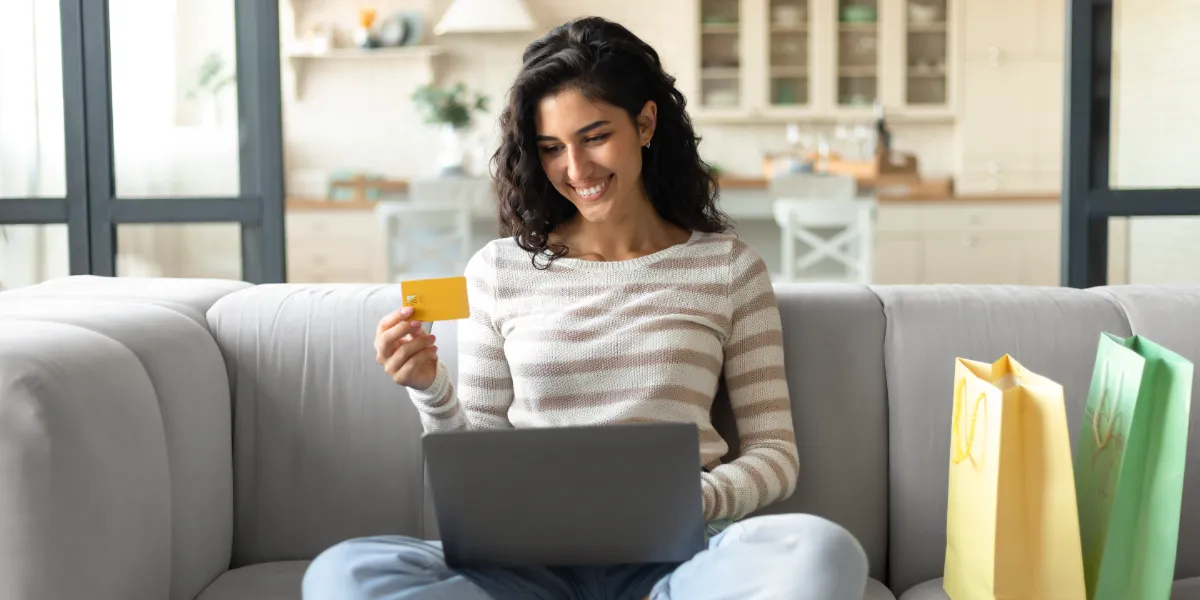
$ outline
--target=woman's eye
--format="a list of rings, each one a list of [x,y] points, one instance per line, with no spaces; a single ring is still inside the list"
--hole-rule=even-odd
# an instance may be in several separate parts
[[[542,146],[541,149],[544,154],[555,154],[561,151],[562,146]]]
[[[598,143],[603,141],[608,138],[610,134],[601,134],[594,136],[589,137],[584,140],[588,143]]]

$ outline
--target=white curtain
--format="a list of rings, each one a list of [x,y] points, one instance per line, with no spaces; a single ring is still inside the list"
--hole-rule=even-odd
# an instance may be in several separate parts
[[[58,3],[39,0],[3,0],[0,4],[0,203],[6,197],[61,197],[65,195],[65,147],[63,117],[61,49]],[[68,274],[65,226],[0,226],[0,290],[20,287]]]

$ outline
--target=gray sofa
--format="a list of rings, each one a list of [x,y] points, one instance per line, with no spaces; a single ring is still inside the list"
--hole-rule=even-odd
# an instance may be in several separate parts
[[[373,360],[372,331],[379,317],[398,305],[398,285],[261,285],[209,280],[126,280],[73,277],[0,294],[0,597],[10,600],[85,598],[100,600],[280,600],[297,598],[306,562],[326,547],[348,537],[387,533],[437,537],[423,479],[418,419],[404,392],[389,381]],[[1006,353],[1065,385],[1074,441],[1100,331],[1144,334],[1200,363],[1200,287],[1119,287],[1088,290],[1008,287],[867,287],[847,285],[778,286],[802,467],[797,493],[764,512],[815,512],[842,524],[858,537],[870,557],[872,580],[866,599],[941,600],[952,368],[957,355],[990,361]],[[1200,510],[1195,509],[1200,481],[1200,440],[1191,440],[1174,599],[1200,599]],[[438,325],[439,347],[454,373],[454,326]]]

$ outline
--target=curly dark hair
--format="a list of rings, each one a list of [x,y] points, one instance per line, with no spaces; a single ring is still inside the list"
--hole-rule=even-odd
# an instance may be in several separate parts
[[[690,231],[723,232],[729,229],[729,218],[717,207],[717,178],[711,167],[698,155],[699,138],[686,111],[686,98],[675,86],[675,78],[665,71],[655,50],[623,26],[596,16],[566,22],[527,46],[522,57],[522,68],[508,94],[507,104],[500,117],[501,140],[492,162],[499,202],[500,236],[513,237],[520,247],[532,253],[536,265],[538,256],[549,254],[546,264],[568,253],[566,248],[550,242],[550,233],[577,214],[575,206],[555,189],[543,170],[536,142],[535,111],[540,99],[567,89],[575,89],[590,100],[606,102],[625,111],[634,121],[648,100],[657,104],[657,122],[651,147],[643,149],[642,179],[647,196],[663,219]]]

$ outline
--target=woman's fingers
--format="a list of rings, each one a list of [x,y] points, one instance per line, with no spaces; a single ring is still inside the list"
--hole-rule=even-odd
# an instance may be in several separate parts
[[[437,358],[437,346],[430,346],[415,353],[401,366],[393,377],[398,384],[406,381],[411,377],[414,370]]]
[[[385,371],[390,374],[394,375],[419,352],[431,347],[437,339],[432,335],[424,335],[416,338],[409,342],[401,344],[395,352],[384,363]]]
[[[379,334],[376,339],[377,360],[385,360],[391,356],[401,342],[405,342],[418,336],[417,331],[421,330],[421,326],[420,322],[414,321],[402,321]]]
[[[381,318],[377,328],[377,334],[381,333],[393,327],[403,319],[410,317],[413,311],[412,307],[405,306],[390,313]]]

